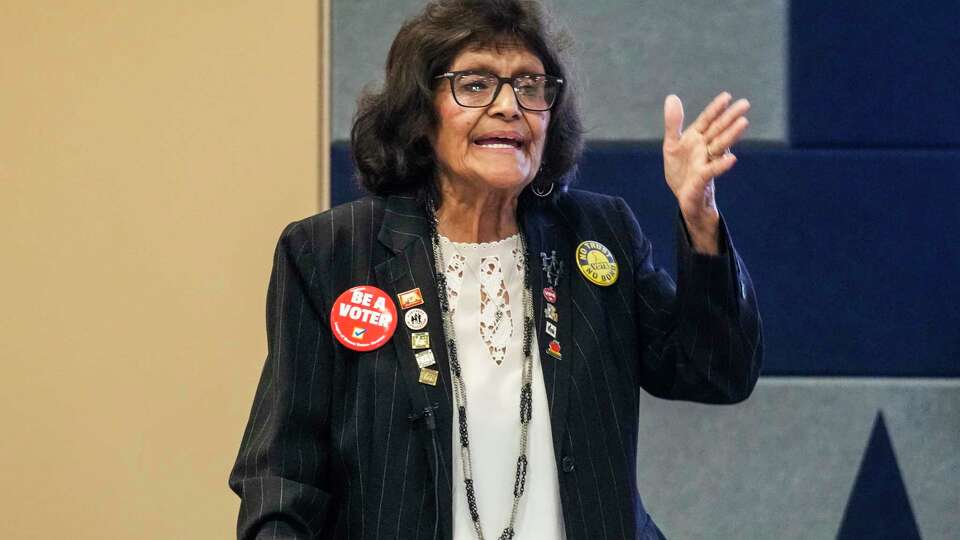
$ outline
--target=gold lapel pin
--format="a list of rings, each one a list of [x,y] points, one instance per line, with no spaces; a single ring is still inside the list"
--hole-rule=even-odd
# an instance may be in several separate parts
[[[435,387],[438,379],[438,371],[433,369],[426,368],[420,368],[419,375],[419,382],[422,384],[427,384]]]

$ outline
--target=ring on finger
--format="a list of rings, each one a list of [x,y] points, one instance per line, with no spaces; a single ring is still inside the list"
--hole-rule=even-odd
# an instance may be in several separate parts
[[[719,155],[711,152],[709,144],[706,147],[706,152],[709,160],[713,160],[731,153],[730,148],[726,148],[721,152],[719,152]]]

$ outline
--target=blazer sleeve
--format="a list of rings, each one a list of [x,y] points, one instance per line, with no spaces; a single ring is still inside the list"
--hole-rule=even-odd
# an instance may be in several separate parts
[[[636,324],[640,346],[639,384],[651,394],[661,398],[711,403],[738,403],[750,395],[758,379],[762,361],[762,324],[753,285],[745,266],[734,248],[724,218],[720,218],[720,255],[700,254],[693,249],[679,208],[676,215],[677,251],[677,279],[676,286],[667,273],[653,266],[651,243],[643,234],[632,212],[623,200],[619,198],[618,207],[625,229],[629,231],[634,278]]]
[[[268,290],[266,315],[268,352],[235,464],[229,476],[229,486],[241,499],[237,528],[238,539],[303,539],[320,537],[324,532],[320,530],[332,496],[324,487],[330,453],[329,436],[329,404],[333,354],[330,334],[319,316],[317,297],[313,284],[320,280],[305,225],[296,221],[286,227],[277,244]]]

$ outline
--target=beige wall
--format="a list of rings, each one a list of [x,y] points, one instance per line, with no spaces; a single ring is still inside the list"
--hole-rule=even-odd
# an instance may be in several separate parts
[[[238,502],[226,483],[265,354],[264,301],[273,248],[284,224],[318,211],[321,163],[318,151],[321,9],[315,1],[143,0],[30,1],[0,0],[0,301],[0,427],[0,538],[165,538],[230,538],[233,533]]]

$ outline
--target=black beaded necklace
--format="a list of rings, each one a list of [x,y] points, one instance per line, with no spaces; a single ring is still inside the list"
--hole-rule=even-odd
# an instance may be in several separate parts
[[[438,230],[439,225],[433,198],[427,200],[431,237],[438,287],[438,293],[451,368],[453,376],[453,392],[459,415],[459,426],[461,461],[468,507],[477,537],[481,540],[485,539],[480,521],[473,481],[467,418],[467,397],[457,352],[451,308],[447,294],[445,268]],[[500,536],[499,540],[511,540],[514,536],[514,528],[520,500],[524,492],[527,469],[528,430],[532,412],[532,343],[534,323],[530,282],[530,269],[527,262],[525,237],[521,229],[520,235],[523,275],[523,307],[524,315],[523,348],[524,358],[520,398],[520,450],[517,462],[512,508],[509,521]]]

